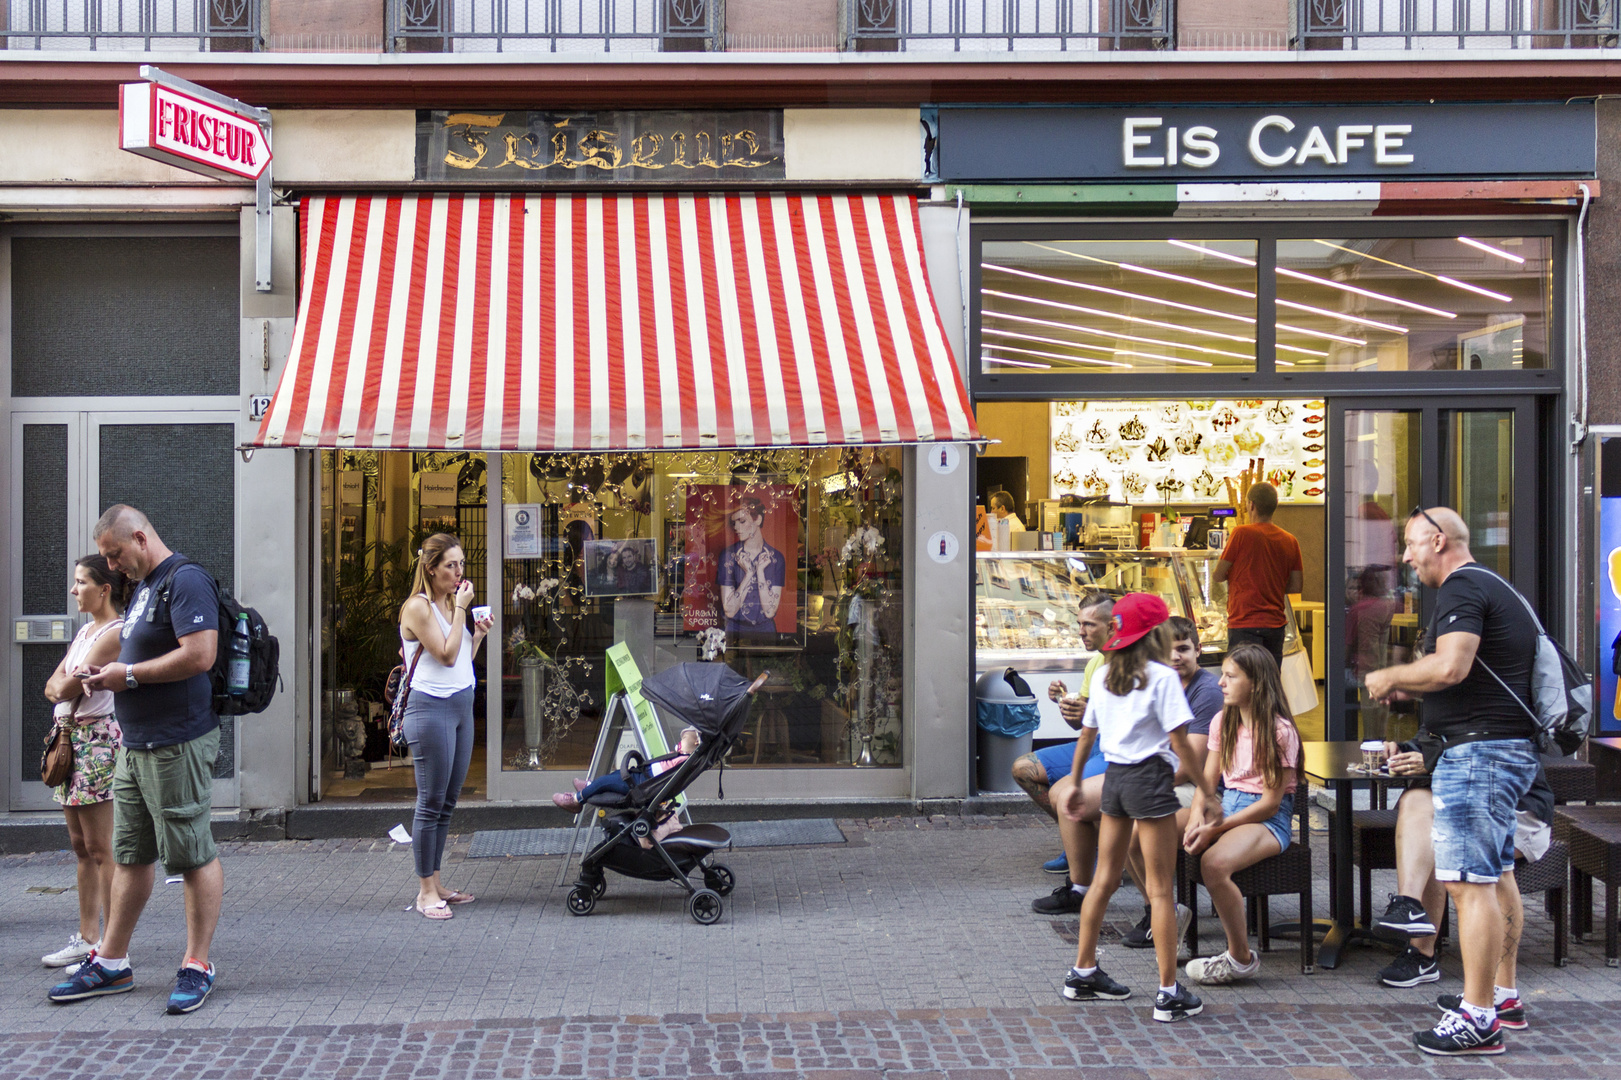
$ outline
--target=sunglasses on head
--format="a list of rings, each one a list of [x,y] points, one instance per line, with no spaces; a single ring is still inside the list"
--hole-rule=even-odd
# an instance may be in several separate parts
[[[1421,516],[1436,529],[1437,532],[1445,535],[1445,531],[1435,519],[1424,509],[1420,506],[1415,506],[1409,516],[1409,522],[1415,517]]]

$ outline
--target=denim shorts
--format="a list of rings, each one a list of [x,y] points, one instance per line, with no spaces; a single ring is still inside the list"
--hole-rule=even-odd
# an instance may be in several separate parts
[[[1294,793],[1285,793],[1275,815],[1262,823],[1280,843],[1280,852],[1289,848],[1292,838],[1292,819],[1294,812]],[[1224,788],[1222,794],[1222,809],[1225,816],[1230,816],[1256,802],[1261,798],[1260,794],[1231,788]]]
[[[1052,785],[1072,771],[1073,760],[1076,744],[1074,740],[1035,751],[1034,755],[1045,771],[1048,784]],[[1102,756],[1099,743],[1094,741],[1092,754],[1083,765],[1082,780],[1104,773],[1107,763]]]
[[[1472,741],[1452,746],[1443,752],[1434,771],[1431,784],[1434,808],[1432,835],[1435,852],[1435,875],[1438,880],[1494,884],[1505,870],[1513,868],[1517,804],[1533,782],[1539,762],[1536,747],[1527,739]]]

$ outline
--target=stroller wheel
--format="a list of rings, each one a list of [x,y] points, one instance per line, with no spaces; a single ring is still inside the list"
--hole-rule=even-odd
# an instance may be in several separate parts
[[[720,920],[723,910],[723,905],[720,894],[708,888],[698,890],[689,897],[688,906],[689,914],[698,924],[709,925]]]
[[[592,891],[592,895],[594,899],[599,900],[605,896],[607,889],[607,883],[605,878],[596,883]]]
[[[704,869],[704,880],[707,887],[722,896],[730,895],[735,886],[735,876],[725,864],[715,864]]]
[[[587,916],[593,911],[596,901],[596,896],[594,890],[577,886],[569,892],[567,899],[567,907],[571,914],[578,916]]]

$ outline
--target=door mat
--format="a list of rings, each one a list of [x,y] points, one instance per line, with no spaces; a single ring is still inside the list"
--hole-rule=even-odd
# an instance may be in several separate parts
[[[730,834],[734,848],[819,845],[846,843],[847,839],[832,818],[729,822],[722,825]],[[533,829],[479,831],[474,833],[467,858],[562,855],[569,852],[574,828]]]

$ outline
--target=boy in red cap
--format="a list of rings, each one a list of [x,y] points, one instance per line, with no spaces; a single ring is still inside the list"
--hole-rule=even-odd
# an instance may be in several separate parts
[[[1093,680],[1076,756],[1084,761],[1096,739],[1108,764],[1104,777],[1097,869],[1081,909],[1077,960],[1064,979],[1063,995],[1069,1000],[1124,999],[1132,992],[1097,967],[1097,941],[1109,900],[1118,885],[1136,822],[1144,860],[1159,980],[1152,1016],[1156,1021],[1171,1022],[1201,1013],[1203,1003],[1176,981],[1178,937],[1173,886],[1179,835],[1175,819],[1180,806],[1174,787],[1177,760],[1195,760],[1184,728],[1194,719],[1175,671],[1166,662],[1170,652],[1167,605],[1158,595],[1128,594],[1114,604],[1115,633],[1102,647],[1109,660]],[[1069,819],[1078,821],[1082,810],[1078,789],[1069,790],[1059,809]],[[1206,775],[1199,771],[1193,775],[1208,807],[1217,799]]]

